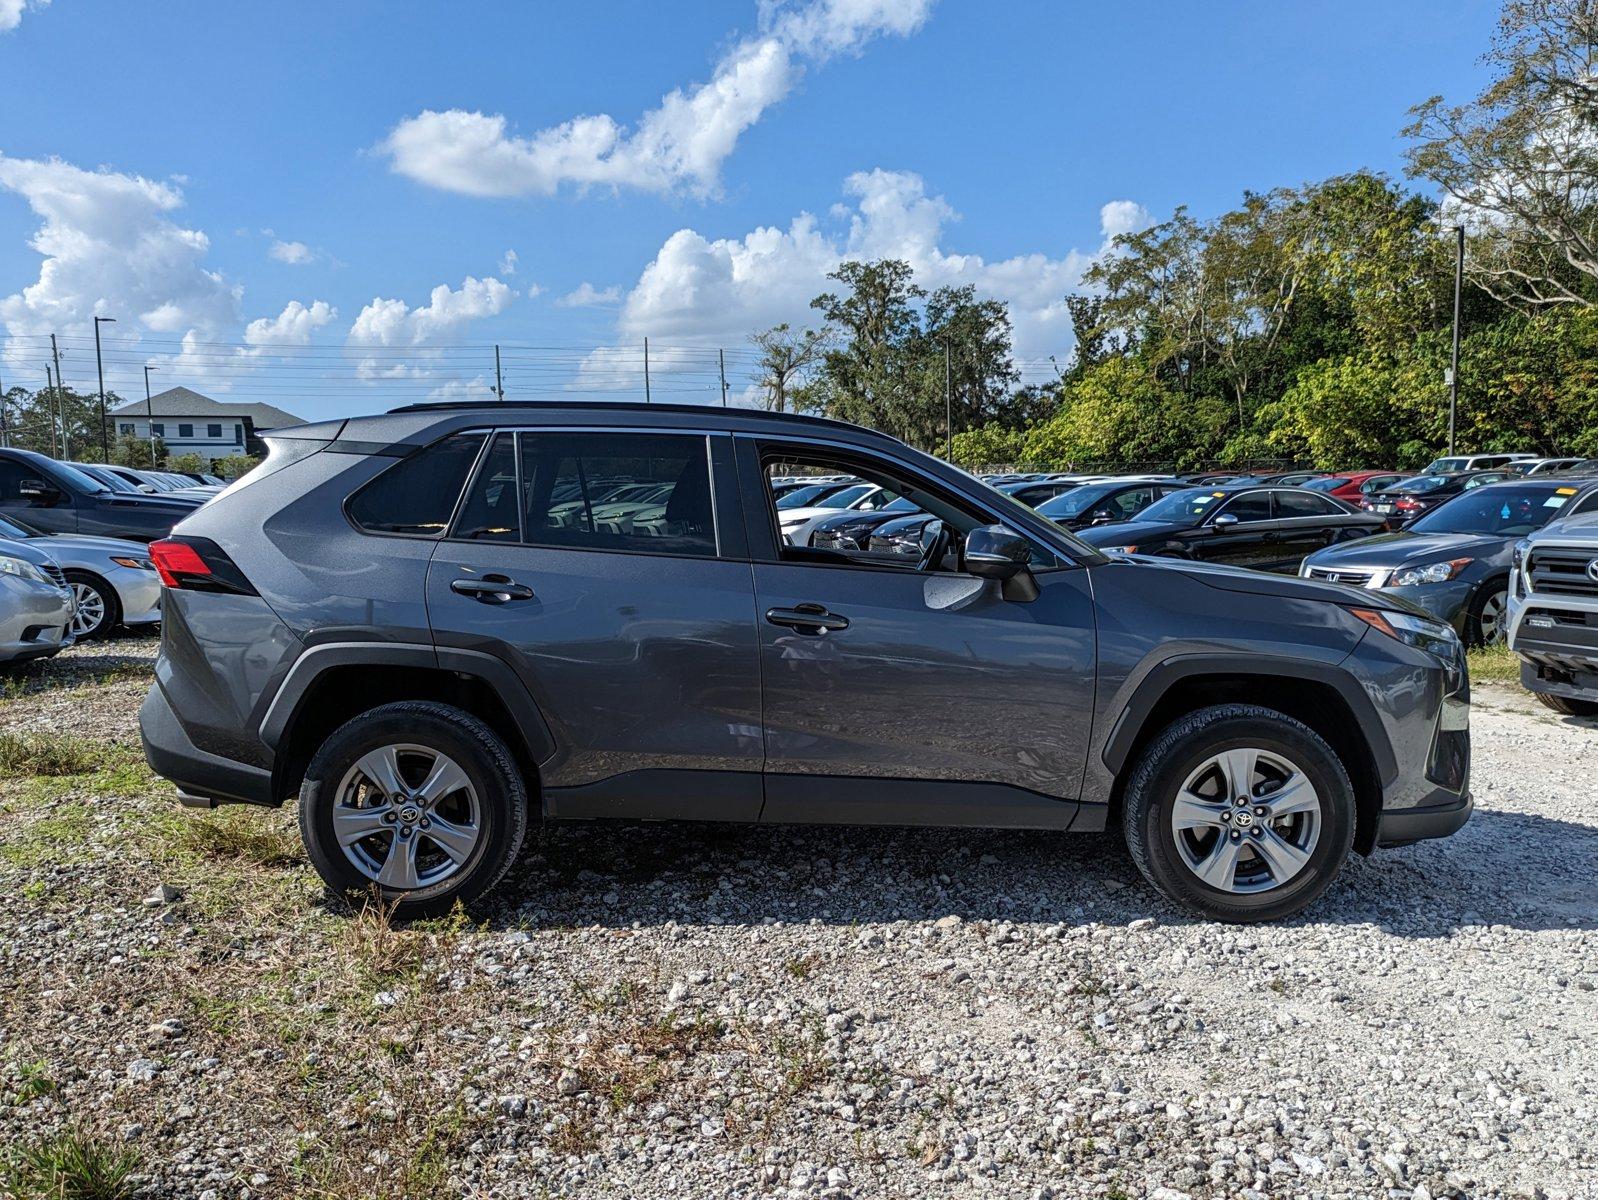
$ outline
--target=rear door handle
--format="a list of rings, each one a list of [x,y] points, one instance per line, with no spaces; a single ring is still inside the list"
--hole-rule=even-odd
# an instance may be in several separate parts
[[[821,604],[805,603],[791,608],[772,608],[767,610],[765,618],[769,623],[795,629],[801,632],[815,634],[844,630],[850,626],[848,618],[830,612]]]
[[[532,599],[535,594],[532,588],[499,575],[487,575],[480,579],[465,578],[453,580],[449,587],[455,593],[473,598],[483,603],[500,604],[510,601]]]

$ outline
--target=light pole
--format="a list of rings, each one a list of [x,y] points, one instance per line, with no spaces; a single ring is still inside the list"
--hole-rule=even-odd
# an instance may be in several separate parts
[[[1452,342],[1450,366],[1448,374],[1449,398],[1448,453],[1452,457],[1455,451],[1460,335],[1462,282],[1465,247],[1465,226],[1459,225],[1454,227],[1456,238],[1456,265],[1454,286]]]
[[[151,458],[150,469],[157,469],[155,445],[155,436],[153,428],[153,409],[149,376],[151,371],[159,369],[147,364],[143,367],[146,392],[147,406],[147,431]]]
[[[102,323],[115,323],[115,319],[96,316],[94,322],[98,384],[99,388],[99,416],[102,446],[102,461],[108,462],[110,457],[102,357],[101,350],[100,327]]]

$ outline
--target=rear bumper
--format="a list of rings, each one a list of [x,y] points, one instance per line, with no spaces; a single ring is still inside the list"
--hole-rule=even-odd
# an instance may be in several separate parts
[[[1473,812],[1473,798],[1468,792],[1462,796],[1439,790],[1437,803],[1399,810],[1389,810],[1381,813],[1376,841],[1377,847],[1392,847],[1416,841],[1450,836],[1465,825]]]
[[[210,808],[223,803],[274,804],[271,771],[220,757],[197,748],[189,738],[174,713],[159,683],[151,688],[140,710],[140,727],[145,757],[153,771],[177,785],[180,800],[187,805]]]

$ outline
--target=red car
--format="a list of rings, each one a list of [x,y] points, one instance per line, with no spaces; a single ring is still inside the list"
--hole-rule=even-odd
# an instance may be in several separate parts
[[[1400,482],[1412,473],[1362,470],[1358,471],[1329,473],[1323,477],[1311,480],[1299,486],[1327,494],[1357,506],[1372,494]]]

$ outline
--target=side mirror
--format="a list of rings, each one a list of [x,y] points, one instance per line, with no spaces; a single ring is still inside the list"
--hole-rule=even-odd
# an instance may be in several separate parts
[[[1214,518],[1213,523],[1213,527],[1218,530],[1224,530],[1234,527],[1239,524],[1239,519],[1235,514],[1227,513],[1223,513]]]
[[[1099,524],[1112,522],[1118,519],[1117,514],[1107,509],[1101,509],[1093,512],[1090,519],[1093,524]]]
[[[1002,525],[992,525],[975,528],[966,536],[964,558],[966,571],[975,576],[1003,581],[1016,576],[1027,567],[1032,555],[1031,546],[1025,538]]]
[[[18,486],[19,495],[23,498],[52,504],[60,495],[59,491],[47,482],[37,479],[31,478],[20,480]]]

